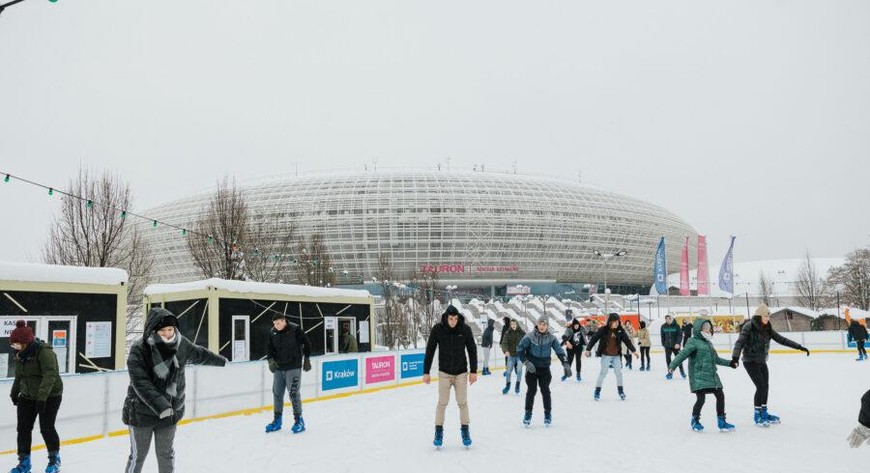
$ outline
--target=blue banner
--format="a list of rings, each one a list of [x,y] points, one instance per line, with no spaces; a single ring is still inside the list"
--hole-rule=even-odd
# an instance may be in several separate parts
[[[402,379],[423,376],[424,357],[424,353],[417,353],[415,354],[411,354],[401,355],[401,373],[400,378]]]
[[[667,282],[666,258],[665,251],[665,238],[661,237],[655,256],[654,267],[654,272],[655,288],[658,295],[665,295],[668,293]]]
[[[729,248],[723,260],[719,273],[719,287],[722,291],[734,294],[733,285],[733,250],[735,239],[737,237],[732,236]]]
[[[323,363],[322,368],[322,388],[324,391],[355,386],[359,385],[359,377],[358,360],[353,359],[349,360],[333,361]]]

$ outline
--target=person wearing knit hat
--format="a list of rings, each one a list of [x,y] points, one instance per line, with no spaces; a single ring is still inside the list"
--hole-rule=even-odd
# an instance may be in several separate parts
[[[565,329],[562,338],[562,344],[566,350],[568,364],[576,363],[576,381],[581,383],[582,379],[581,373],[583,353],[586,340],[586,333],[581,323],[580,317],[574,317]],[[561,382],[567,380],[567,376],[562,376]]]
[[[514,318],[509,318],[508,324],[503,328],[502,339],[500,345],[501,350],[507,358],[505,373],[506,381],[505,386],[501,392],[506,395],[510,390],[512,374],[516,373],[515,393],[519,395],[522,375],[522,365],[517,354],[517,348],[525,333],[520,327],[518,321]]]
[[[623,384],[621,346],[625,345],[636,359],[639,356],[633,344],[620,323],[620,318],[618,314],[612,312],[608,317],[605,325],[600,328],[592,337],[586,347],[585,356],[589,358],[593,346],[598,343],[598,348],[595,355],[601,358],[601,367],[593,396],[596,401],[600,400],[601,387],[609,369],[613,367],[617,380],[618,395],[624,401],[626,397]]]
[[[552,421],[551,411],[552,407],[550,387],[552,376],[550,369],[551,359],[551,352],[554,352],[562,363],[565,377],[571,377],[571,367],[567,360],[566,355],[560,344],[559,340],[549,331],[549,325],[547,316],[540,316],[537,321],[536,328],[524,336],[517,347],[517,354],[526,369],[525,379],[527,387],[523,424],[529,426],[531,422],[534,400],[538,387],[540,387],[544,409],[544,425],[549,426]]]
[[[806,347],[784,337],[774,330],[770,321],[770,311],[764,303],[757,307],[754,315],[750,321],[744,324],[733,350],[731,366],[736,368],[741,355],[744,367],[756,388],[754,399],[755,410],[753,420],[757,426],[766,427],[772,424],[780,424],[780,417],[769,413],[767,405],[769,386],[769,373],[767,363],[771,340],[794,349],[804,351],[808,357],[811,353]]]
[[[59,372],[57,358],[51,347],[35,337],[33,331],[24,320],[19,320],[10,334],[10,343],[15,353],[12,360],[15,365],[15,376],[10,395],[12,403],[17,407],[17,444],[18,464],[10,473],[22,473],[31,471],[32,431],[38,416],[41,433],[48,452],[49,463],[45,471],[51,473],[59,472],[60,464],[59,448],[60,440],[55,424],[62,398],[63,385]]]
[[[265,432],[269,433],[281,430],[283,422],[284,392],[288,393],[292,404],[294,421],[291,432],[295,434],[305,431],[305,422],[302,416],[301,385],[302,370],[307,372],[311,370],[310,356],[311,344],[305,332],[299,325],[289,322],[283,313],[274,312],[272,316],[273,327],[270,331],[267,346],[267,361],[269,369],[273,374],[273,421],[265,426]]]

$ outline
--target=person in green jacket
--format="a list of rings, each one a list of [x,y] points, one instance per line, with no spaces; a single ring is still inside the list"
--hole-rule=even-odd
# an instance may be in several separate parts
[[[500,347],[502,351],[508,359],[506,367],[506,384],[502,392],[504,394],[509,393],[511,382],[511,376],[515,371],[517,376],[515,390],[516,394],[520,394],[520,386],[522,375],[522,364],[518,357],[517,350],[519,343],[526,334],[519,326],[518,321],[514,319],[510,319],[509,326],[504,329]]]
[[[722,431],[733,431],[735,427],[726,421],[724,392],[722,384],[717,374],[717,365],[724,366],[731,366],[730,360],[719,357],[712,344],[713,328],[711,320],[703,318],[698,318],[693,327],[693,335],[668,366],[670,375],[685,359],[689,359],[688,367],[691,392],[695,393],[697,398],[692,411],[691,428],[697,432],[703,432],[703,427],[700,423],[700,414],[707,394],[713,394],[716,399],[716,408],[718,420],[718,428]]]
[[[59,448],[60,444],[59,435],[55,427],[55,423],[61,402],[63,386],[59,373],[57,358],[52,349],[42,341],[35,338],[34,333],[24,320],[19,320],[10,335],[10,344],[16,352],[14,356],[15,376],[10,395],[13,405],[17,406],[17,441],[18,465],[9,473],[29,473],[31,469],[31,460],[32,432],[37,416],[39,420],[40,430],[48,452],[49,462],[45,473],[59,472],[60,464]]]

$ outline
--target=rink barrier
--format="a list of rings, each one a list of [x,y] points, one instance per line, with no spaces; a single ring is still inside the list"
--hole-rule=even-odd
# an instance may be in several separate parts
[[[423,349],[312,357],[312,371],[303,373],[301,391],[303,403],[325,401],[421,384]],[[188,366],[187,374],[186,418],[179,421],[180,425],[242,415],[256,415],[272,409],[272,375],[264,361],[232,362],[226,367]],[[121,421],[121,411],[129,383],[126,369],[112,372],[64,375],[64,396],[57,422],[65,446],[89,442],[105,438],[128,435],[128,429]],[[782,335],[810,348],[813,353],[850,353],[856,350],[848,348],[845,335],[841,332],[793,332]],[[0,409],[0,455],[16,454],[16,409]],[[354,360],[355,374],[342,373],[341,378],[352,377],[352,383],[344,387],[329,387],[323,367],[352,365]],[[721,356],[727,357],[738,334],[715,334],[714,345]],[[490,370],[504,370],[504,355],[495,347],[490,358]],[[380,357],[380,364],[374,367],[368,382],[366,360]],[[771,354],[804,354],[793,349],[773,349]],[[651,353],[664,354],[655,334]],[[0,388],[5,392],[11,389],[12,379],[0,380]],[[393,356],[392,377],[382,358]],[[437,380],[437,355],[431,371],[433,381]],[[482,366],[482,349],[478,347],[479,371]],[[336,374],[332,369],[331,385],[335,386]],[[46,448],[42,444],[33,446],[33,451]],[[402,367],[403,359],[414,366]]]

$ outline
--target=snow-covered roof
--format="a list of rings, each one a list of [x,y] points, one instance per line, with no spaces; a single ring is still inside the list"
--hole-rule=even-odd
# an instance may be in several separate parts
[[[268,294],[278,294],[293,297],[338,297],[367,298],[372,296],[367,290],[340,289],[309,286],[273,283],[227,280],[216,278],[185,283],[167,284],[156,284],[147,286],[144,292],[147,296],[204,290],[216,289],[239,293]]]
[[[116,285],[125,284],[128,280],[128,275],[126,271],[116,268],[105,268],[70,266],[29,263],[9,262],[0,262],[0,281],[36,282],[53,283],[71,283],[101,285]]]

